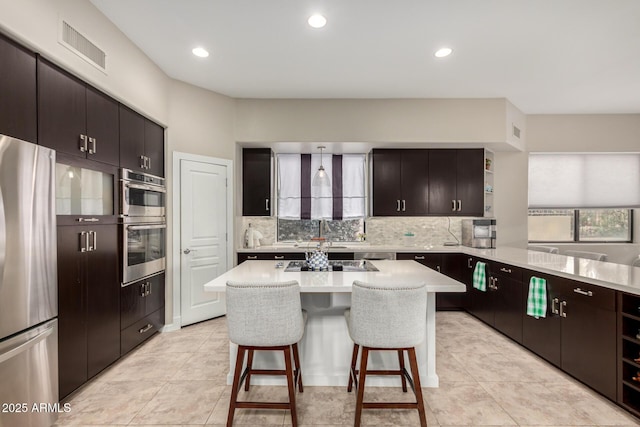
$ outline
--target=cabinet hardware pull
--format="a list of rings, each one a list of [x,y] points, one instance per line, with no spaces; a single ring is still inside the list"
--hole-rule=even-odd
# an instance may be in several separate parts
[[[146,164],[145,161],[145,156],[142,156],[141,154],[140,159],[140,166],[143,170],[144,169]]]
[[[151,286],[150,282],[147,282],[145,285],[145,290],[146,288],[145,295],[147,296],[151,295]]]
[[[284,260],[284,256],[280,256],[274,255],[274,259],[277,260]]]
[[[250,260],[257,260],[258,256],[257,258],[257,255],[253,256],[247,256],[247,259]]]
[[[140,286],[140,296],[144,298],[145,296],[146,298],[146,285],[143,283],[141,283]]]
[[[461,205],[461,200],[458,200],[458,206],[457,211],[461,211],[462,210]]]
[[[552,301],[551,310],[552,314],[554,314],[558,315],[559,313],[557,305],[559,303],[559,299],[557,298],[553,298]]]
[[[400,206],[400,201],[398,198],[397,203],[397,210],[399,213],[401,209],[400,208],[401,204]]]
[[[80,252],[86,252],[87,250],[87,232],[83,231],[79,234],[80,241],[79,244],[80,248]]]
[[[97,248],[97,233],[94,231],[90,231],[88,232],[90,244],[88,251],[95,251]]]
[[[418,255],[414,256],[414,260],[424,260],[425,258],[425,256],[416,256]]]
[[[91,154],[95,154],[97,151],[97,143],[96,138],[90,137],[88,139],[89,144],[88,153]]]
[[[492,289],[496,291],[499,289],[497,283],[498,285],[498,278],[492,278],[493,280],[493,287]]]
[[[504,268],[504,267],[499,270],[506,273],[512,273],[512,270],[507,268]]]
[[[99,219],[97,218],[77,218],[77,221],[80,222],[99,222]]]
[[[147,324],[146,326],[140,329],[139,328],[139,333],[142,334],[148,331],[153,328],[153,325],[151,324]]]
[[[403,212],[406,211],[406,200],[403,199],[402,202],[402,210]]]
[[[82,152],[86,152],[87,150],[87,142],[88,138],[87,135],[81,134],[80,133],[79,140],[79,150]]]
[[[269,199],[267,199],[269,198],[265,199],[265,211],[267,211],[268,213],[269,209]]]
[[[469,269],[473,268],[472,263],[472,258],[468,258],[468,262],[467,265]]]
[[[437,265],[436,268],[437,271],[440,272],[441,272],[441,269],[439,265]]]
[[[454,200],[452,200],[452,211],[456,211],[456,201]]]
[[[582,290],[581,288],[576,288],[572,291],[575,293],[581,294],[582,295],[591,297],[593,296],[593,292],[589,290],[589,291]]]
[[[147,157],[148,163],[148,167],[146,168],[151,169],[151,160],[153,160],[149,157]]]
[[[560,303],[559,312],[560,317],[566,318],[567,316],[566,312],[565,311],[565,307],[567,306],[567,302],[565,301],[563,301]]]

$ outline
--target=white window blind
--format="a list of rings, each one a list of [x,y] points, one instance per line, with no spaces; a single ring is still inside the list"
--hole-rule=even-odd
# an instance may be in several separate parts
[[[640,153],[530,153],[529,158],[529,177],[528,192],[530,209],[553,208],[629,208],[640,207]]]

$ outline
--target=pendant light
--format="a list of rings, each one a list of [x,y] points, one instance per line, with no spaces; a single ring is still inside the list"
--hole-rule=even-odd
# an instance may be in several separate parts
[[[319,146],[317,147],[320,151],[320,165],[312,181],[312,185],[318,187],[330,187],[331,185],[329,177],[326,171],[323,166],[322,161],[322,150],[326,148],[325,146]]]

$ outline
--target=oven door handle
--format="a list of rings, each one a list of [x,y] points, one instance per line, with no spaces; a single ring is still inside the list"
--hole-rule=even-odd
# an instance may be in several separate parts
[[[145,190],[163,193],[166,193],[166,189],[163,187],[148,185],[131,183],[127,182],[124,182],[124,186],[127,188],[131,188]]]
[[[127,230],[139,230],[158,229],[164,229],[167,227],[166,224],[152,224],[148,225],[126,225]]]

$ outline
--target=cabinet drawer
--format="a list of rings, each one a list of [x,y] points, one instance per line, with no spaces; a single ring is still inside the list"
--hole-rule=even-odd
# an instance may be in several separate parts
[[[615,298],[616,300],[616,291],[599,286],[566,279],[564,285],[561,290],[562,295],[569,301],[579,301],[582,303],[595,307],[610,311],[615,311],[616,307]]]
[[[257,252],[255,253],[238,253],[237,259],[239,264],[247,260],[305,260],[305,252]]]
[[[158,331],[164,324],[164,307],[160,308],[160,309],[141,319],[125,329],[121,333],[121,355],[126,354],[138,345],[146,340]]]
[[[490,275],[500,276],[512,279],[518,281],[523,281],[523,274],[524,270],[518,267],[515,267],[510,265],[492,261],[489,263]]]

